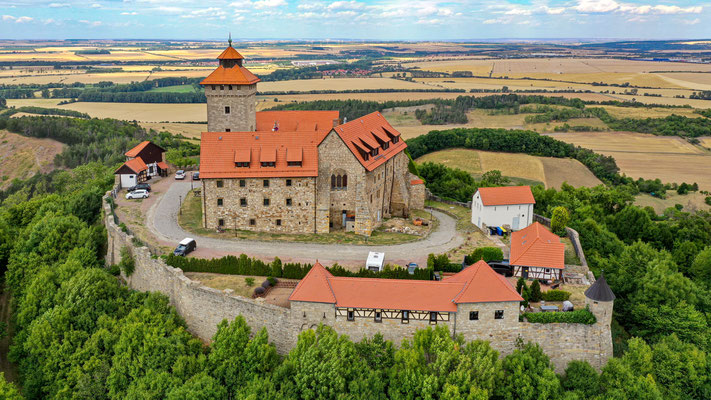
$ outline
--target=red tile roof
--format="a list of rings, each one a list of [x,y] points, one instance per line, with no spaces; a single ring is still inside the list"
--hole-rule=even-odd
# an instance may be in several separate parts
[[[221,65],[200,83],[202,85],[208,85],[212,84],[219,85],[248,85],[255,84],[261,80],[244,67],[236,65],[230,68],[226,68]]]
[[[256,131],[272,131],[276,124],[280,131],[317,131],[326,134],[333,128],[335,119],[337,125],[339,118],[339,111],[261,111],[256,113]]]
[[[530,186],[507,186],[503,187],[482,187],[478,189],[484,206],[488,206],[522,204],[535,204],[535,200],[530,188]]]
[[[133,148],[127,151],[125,154],[128,157],[137,157],[140,152],[149,144],[152,143],[149,141],[144,141],[139,144]]]
[[[160,169],[164,169],[165,170],[169,169],[167,163],[160,161],[162,162],[158,162],[157,164]]]
[[[400,135],[379,112],[375,112],[333,128],[358,160],[368,171],[371,171],[405,149],[407,146],[404,141],[400,138],[398,143],[392,143],[391,137],[400,137]],[[379,153],[375,156],[368,155],[367,159],[364,158],[360,151],[370,151],[370,148],[379,148]],[[383,150],[376,138],[387,137],[389,145],[388,149]]]
[[[244,57],[231,46],[228,46],[218,57],[218,59],[222,60],[223,59],[231,59],[235,60],[240,59],[244,59]]]
[[[127,161],[120,167],[115,171],[115,173],[117,172],[124,166],[128,167],[130,170],[134,171],[134,173],[138,174],[143,171],[148,169],[147,165],[145,164],[141,158],[134,158]]]
[[[485,262],[482,261],[442,281],[432,281],[362,278],[335,277],[317,263],[302,281],[301,280],[289,298],[290,301],[297,301],[331,303],[339,307],[428,311],[456,312],[458,303],[489,302],[518,302],[523,300],[515,290],[504,278],[496,274]]]
[[[565,245],[561,242],[559,237],[551,232],[540,223],[536,222],[519,231],[513,232],[511,236],[510,265],[536,267],[564,269]]]
[[[424,181],[420,179],[414,179],[416,180],[411,180],[411,185],[417,185],[424,184]]]
[[[323,135],[317,132],[290,132],[281,130],[276,132],[204,132],[201,137],[200,178],[241,178],[296,177],[313,177],[318,176],[318,151],[317,146]],[[299,147],[302,151],[302,166],[287,166],[287,154],[289,149],[293,151]],[[261,162],[275,162],[275,167],[262,167]],[[249,167],[236,167],[237,162],[250,162]]]

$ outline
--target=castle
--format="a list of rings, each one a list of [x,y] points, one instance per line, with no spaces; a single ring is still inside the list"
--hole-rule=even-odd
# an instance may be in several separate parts
[[[220,66],[201,82],[207,98],[208,131],[201,135],[200,176],[202,183],[203,227],[286,233],[326,233],[332,230],[343,230],[369,236],[385,219],[396,216],[407,217],[411,209],[423,209],[425,192],[422,182],[408,172],[408,157],[403,150],[407,147],[398,131],[391,126],[381,113],[376,112],[348,122],[340,120],[339,111],[256,111],[256,98],[258,78],[243,66],[244,57],[233,48],[231,44],[218,56]]]

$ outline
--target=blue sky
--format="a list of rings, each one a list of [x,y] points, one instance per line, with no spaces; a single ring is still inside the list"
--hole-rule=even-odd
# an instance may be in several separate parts
[[[0,39],[126,38],[175,39],[223,39],[230,30],[234,39],[292,38],[299,39],[325,39],[422,40],[513,38],[623,38],[646,39],[711,38],[711,2],[648,0],[442,0],[358,0],[336,1],[300,0],[95,0],[0,0]]]

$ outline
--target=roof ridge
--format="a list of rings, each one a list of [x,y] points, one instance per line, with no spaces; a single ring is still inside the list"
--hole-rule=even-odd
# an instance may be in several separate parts
[[[469,268],[474,267],[476,266],[476,270],[460,291],[452,300],[453,303],[457,303],[456,302],[463,294],[466,290],[471,284],[481,268],[478,261],[476,263],[469,266]]]

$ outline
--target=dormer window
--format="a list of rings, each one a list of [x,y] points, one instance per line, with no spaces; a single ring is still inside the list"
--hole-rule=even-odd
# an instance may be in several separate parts
[[[392,141],[394,144],[399,142],[399,136],[396,136],[392,138]]]
[[[377,156],[379,152],[379,149],[377,148],[375,148],[371,150],[370,154],[373,156]]]
[[[386,142],[382,144],[382,146],[383,150],[387,150],[389,147],[389,142]]]
[[[236,162],[235,165],[236,167],[241,168],[247,168],[251,165],[250,164],[249,162]]]
[[[287,166],[294,167],[300,167],[302,166],[302,162],[300,161],[289,161],[288,163],[287,161]]]
[[[261,167],[275,167],[276,162],[261,162]]]

